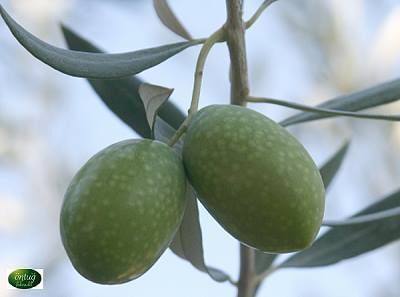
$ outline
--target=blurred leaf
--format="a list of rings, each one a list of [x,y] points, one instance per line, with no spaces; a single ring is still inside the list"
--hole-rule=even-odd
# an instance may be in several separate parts
[[[363,223],[353,224],[332,228],[317,239],[311,247],[299,253],[295,254],[279,265],[279,268],[288,268],[293,267],[297,268],[323,266],[330,265],[349,258],[355,257],[385,245],[400,238],[400,220],[399,216],[393,216],[375,221],[368,221]],[[400,206],[400,190],[379,201],[378,201],[352,217],[355,218],[370,214],[395,208]]]
[[[332,109],[347,111],[357,111],[382,105],[396,101],[400,99],[400,78],[389,82],[383,83],[367,89],[334,98],[319,105],[317,107]],[[332,115],[312,113],[310,112],[302,112],[283,121],[279,124],[287,126],[304,122],[312,121],[320,119],[332,117]]]
[[[167,0],[153,0],[153,4],[156,12],[159,18],[163,24],[173,32],[178,35],[187,40],[192,40],[192,37],[184,27],[172,10],[169,5]]]
[[[160,63],[189,47],[198,44],[198,42],[185,42],[167,45],[133,52],[117,54],[91,53],[61,49],[46,43],[36,37],[27,31],[12,19],[0,4],[0,13],[12,33],[22,46],[30,52],[33,56],[57,70],[69,75],[81,77],[107,79],[124,77],[139,73]]]
[[[265,253],[258,250],[255,250],[255,266],[256,274],[258,275],[263,273],[270,268],[273,263],[277,257],[278,255],[279,254],[275,254]]]
[[[170,246],[171,250],[180,257],[189,261],[196,268],[201,271],[209,274],[211,278],[218,282],[223,282],[227,281],[234,283],[229,276],[221,270],[209,267],[205,264],[203,247],[202,242],[202,236],[199,218],[199,214],[197,202],[193,189],[188,182],[187,191],[187,203],[183,221]]]
[[[336,175],[339,169],[348,150],[350,143],[349,141],[346,141],[338,151],[320,168],[320,173],[326,190],[329,186],[333,179]]]
[[[400,207],[396,207],[394,208],[369,214],[360,216],[353,218],[342,220],[324,220],[323,224],[324,226],[333,227],[339,227],[365,223],[371,222],[375,222],[381,220],[389,218],[396,217],[400,219]],[[400,220],[399,221],[400,224]]]
[[[139,79],[135,77],[130,77],[114,80],[109,80],[89,79],[88,81],[93,88],[102,100],[107,106],[111,110],[125,123],[143,137],[151,138],[151,132],[150,127],[147,121],[144,106],[138,92],[140,86],[143,82]],[[158,116],[165,120],[161,122],[161,126],[167,122],[174,128],[177,129],[186,117],[171,101],[168,101],[159,109]],[[63,33],[69,48],[82,51],[91,52],[101,52],[101,50],[65,26],[62,26]]]
[[[142,83],[139,88],[139,94],[143,102],[146,114],[147,121],[150,126],[152,131],[154,131],[154,125],[159,108],[166,102],[174,90],[160,86],[154,85],[146,83]]]

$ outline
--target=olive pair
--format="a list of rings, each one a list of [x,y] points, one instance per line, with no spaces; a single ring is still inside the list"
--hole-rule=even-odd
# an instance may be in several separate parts
[[[182,219],[185,206],[186,175],[196,191],[201,202],[217,221],[234,237],[245,244],[263,251],[278,253],[290,252],[306,248],[311,244],[320,227],[324,209],[324,187],[318,169],[304,147],[282,127],[263,115],[247,108],[229,105],[211,105],[197,112],[191,119],[184,141],[183,160],[167,145],[157,141],[147,140],[127,140],[112,145],[92,157],[74,177],[66,193],[61,213],[61,234],[64,246],[75,268],[85,277],[95,282],[106,284],[122,283],[138,277],[149,269],[169,245]]]

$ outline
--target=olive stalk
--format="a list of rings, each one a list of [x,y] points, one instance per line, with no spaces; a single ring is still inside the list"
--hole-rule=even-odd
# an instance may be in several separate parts
[[[243,0],[231,1],[227,0],[227,9],[228,15],[226,24],[207,38],[197,39],[196,41],[203,44],[197,60],[194,81],[191,104],[188,113],[188,117],[179,128],[169,141],[169,147],[175,145],[186,131],[188,123],[191,117],[198,109],[204,68],[206,60],[211,49],[216,43],[227,41],[231,60],[231,103],[237,105],[246,105],[245,99],[249,95],[247,65],[244,37],[245,30],[251,27],[256,21],[268,6],[278,0],[265,0],[247,22],[244,22],[242,18],[243,6]]]
[[[200,94],[202,82],[204,68],[206,60],[211,49],[215,44],[215,43],[223,41],[225,36],[225,32],[223,28],[221,28],[215,32],[208,38],[204,42],[198,57],[196,67],[194,81],[193,91],[192,96],[191,105],[188,112],[189,116],[196,112],[198,109]]]
[[[204,68],[206,60],[211,49],[216,43],[221,42],[225,40],[225,32],[224,28],[220,28],[211,35],[206,40],[205,38],[197,60],[195,73],[194,78],[194,83],[191,103],[190,107],[188,111],[188,116],[175,133],[169,141],[168,145],[171,146],[175,145],[186,131],[187,127],[192,115],[198,110],[202,81]]]
[[[175,145],[186,131],[187,130],[187,126],[189,117],[187,117],[184,121],[179,127],[177,131],[175,133],[171,138],[168,143],[169,146],[171,147]]]

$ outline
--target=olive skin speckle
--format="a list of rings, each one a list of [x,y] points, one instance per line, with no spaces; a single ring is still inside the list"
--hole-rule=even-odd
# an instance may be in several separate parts
[[[183,156],[186,172],[202,203],[215,219],[233,236],[244,244],[266,252],[277,253],[292,252],[306,248],[311,245],[319,230],[324,212],[325,192],[319,170],[303,146],[285,129],[270,119],[259,113],[244,107],[228,105],[212,105],[204,108],[195,114],[189,124],[184,143]]]
[[[178,155],[164,143],[150,140],[127,140],[109,146],[92,157],[77,173],[66,191],[60,217],[60,229],[63,245],[75,269],[84,277],[94,282],[102,284],[120,284],[139,277],[153,265],[169,245],[182,219],[185,205],[186,181],[182,161]]]

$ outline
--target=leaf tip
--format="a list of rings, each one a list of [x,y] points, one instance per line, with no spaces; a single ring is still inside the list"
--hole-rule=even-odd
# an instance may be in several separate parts
[[[142,83],[139,87],[138,92],[144,106],[146,113],[147,120],[150,126],[152,131],[154,130],[154,125],[156,116],[160,107],[168,100],[172,93],[174,89],[164,87],[147,83]]]

